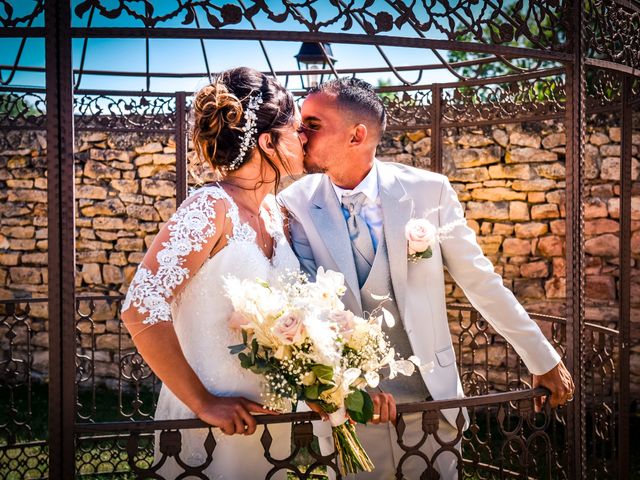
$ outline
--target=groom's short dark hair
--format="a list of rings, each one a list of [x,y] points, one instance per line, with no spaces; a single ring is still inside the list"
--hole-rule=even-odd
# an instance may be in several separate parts
[[[386,129],[386,114],[384,106],[380,98],[375,92],[373,86],[365,81],[354,77],[344,77],[330,80],[310,89],[308,94],[321,93],[325,93],[334,95],[340,107],[346,108],[359,116],[363,116],[379,129],[380,138]]]

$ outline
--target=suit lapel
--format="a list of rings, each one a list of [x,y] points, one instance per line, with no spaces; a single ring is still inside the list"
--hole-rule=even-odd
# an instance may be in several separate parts
[[[404,311],[407,282],[407,241],[405,235],[405,226],[411,217],[413,209],[413,201],[409,196],[403,186],[397,178],[393,169],[378,161],[379,192],[382,206],[385,239],[387,243],[391,279],[399,311],[402,315]]]
[[[312,202],[310,213],[312,220],[335,264],[333,269],[344,274],[346,285],[360,307],[361,303],[360,293],[350,240],[343,212],[336,195],[327,176],[323,177],[311,200]]]

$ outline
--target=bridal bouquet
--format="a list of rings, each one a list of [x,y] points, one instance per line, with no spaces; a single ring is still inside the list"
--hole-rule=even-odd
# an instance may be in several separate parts
[[[235,310],[230,321],[232,328],[240,328],[242,335],[243,343],[229,347],[231,354],[237,355],[243,367],[263,376],[263,402],[267,407],[280,411],[292,411],[299,400],[317,404],[328,414],[341,467],[345,474],[373,470],[373,464],[357,438],[354,422],[367,423],[373,416],[373,403],[365,388],[375,388],[380,381],[382,368],[393,379],[398,373],[411,376],[419,362],[417,358],[398,359],[381,328],[382,317],[390,315],[381,305],[365,319],[357,316],[345,309],[340,299],[345,291],[343,274],[319,268],[315,282],[309,282],[304,275],[292,274],[272,284],[260,280],[250,281],[228,276],[225,280],[225,290]],[[383,301],[388,297],[379,297]]]

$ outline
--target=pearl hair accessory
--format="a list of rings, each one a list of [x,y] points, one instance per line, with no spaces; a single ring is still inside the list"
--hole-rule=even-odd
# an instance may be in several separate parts
[[[230,171],[235,170],[241,166],[248,150],[252,149],[256,144],[256,140],[257,129],[256,125],[257,119],[256,111],[263,102],[262,92],[258,90],[258,93],[250,98],[244,112],[245,123],[242,129],[244,133],[242,134],[238,156],[224,169]]]

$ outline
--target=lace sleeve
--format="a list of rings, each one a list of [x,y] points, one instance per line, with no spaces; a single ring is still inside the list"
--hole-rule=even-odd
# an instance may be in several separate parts
[[[143,324],[152,324],[162,321],[171,321],[171,301],[184,286],[186,280],[201,267],[220,236],[216,231],[222,231],[226,208],[224,202],[218,201],[225,196],[216,189],[202,189],[184,202],[169,221],[158,234],[139,267],[131,283],[122,308],[122,313],[133,307],[144,317]]]

